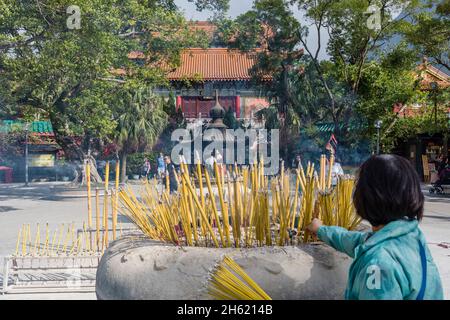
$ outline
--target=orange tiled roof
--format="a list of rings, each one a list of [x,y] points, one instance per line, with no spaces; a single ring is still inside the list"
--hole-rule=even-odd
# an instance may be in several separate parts
[[[415,72],[415,77],[420,80],[420,89],[424,91],[431,91],[431,82],[436,82],[440,89],[445,89],[450,87],[450,76],[444,72],[429,64],[426,58],[424,58],[424,61],[418,66],[417,71],[419,72]],[[400,117],[413,117],[422,113],[424,109],[423,109],[421,105],[414,106],[410,105],[404,105],[399,103],[394,105],[393,111]],[[450,106],[447,102],[448,109],[447,112],[450,112]]]
[[[238,51],[231,51],[225,48],[219,48],[199,49],[196,48],[192,49],[188,49],[181,54],[181,63],[180,67],[168,74],[168,79],[174,81],[192,78],[204,80],[215,80],[219,81],[236,80],[251,80],[250,69],[256,64],[256,57],[254,53],[245,53]]]
[[[180,59],[182,64],[177,69],[170,71],[167,77],[169,81],[173,81],[190,79],[201,80],[229,81],[236,80],[251,80],[250,70],[256,63],[256,53],[260,48],[251,53],[246,53],[235,50],[232,51],[226,48],[210,48],[206,49],[196,48],[190,48],[182,52]],[[192,21],[188,24],[191,30],[202,31],[212,40],[217,30],[217,25],[208,21]],[[133,51],[128,54],[128,58],[133,60],[138,59],[145,59],[145,55],[141,52],[137,51]],[[126,71],[120,70],[112,70],[116,74],[123,75]],[[271,80],[272,76],[263,76],[263,80]],[[162,63],[163,67],[166,64]]]
[[[423,90],[430,90],[432,81],[438,83],[439,88],[444,89],[450,87],[450,77],[445,73],[428,63],[427,59],[424,57],[424,62],[418,66],[419,76],[421,81],[420,85]]]

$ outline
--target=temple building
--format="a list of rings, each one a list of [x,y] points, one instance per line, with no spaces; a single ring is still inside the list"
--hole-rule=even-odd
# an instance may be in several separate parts
[[[224,44],[217,40],[216,26],[209,22],[193,22],[193,29],[199,29],[206,32],[210,39],[210,47],[205,49],[201,48],[189,48],[182,52],[180,67],[167,74],[172,88],[159,88],[158,93],[168,96],[171,91],[176,97],[176,106],[180,109],[188,122],[193,122],[200,118],[208,122],[211,109],[215,104],[215,93],[218,91],[220,105],[227,111],[231,110],[236,118],[256,124],[256,112],[271,105],[263,93],[252,82],[251,70],[256,62],[256,51],[248,53],[229,49]],[[266,81],[271,81],[269,76]]]
[[[446,156],[450,155],[450,145],[449,141],[450,131],[450,105],[448,101],[445,105],[437,105],[436,96],[440,91],[450,88],[450,76],[428,63],[428,61],[425,57],[417,69],[416,77],[420,84],[421,91],[428,93],[429,99],[432,103],[434,99],[434,108],[444,109],[447,114],[448,120],[448,125],[447,132],[439,132],[431,135],[428,133],[422,133],[398,144],[394,152],[407,158],[414,164],[419,174],[423,177],[424,181],[432,181],[436,179],[435,162],[440,155]],[[398,118],[413,117],[421,115],[427,106],[419,103],[406,105],[398,104],[394,105],[394,112]]]
[[[250,71],[256,61],[254,55],[229,50],[225,48],[211,48],[207,49],[189,49],[182,53],[181,61],[181,67],[170,73],[168,77],[171,83],[173,91],[176,95],[176,106],[180,108],[187,119],[208,118],[211,109],[215,103],[214,92],[218,90],[220,103],[225,110],[231,109],[237,119],[251,119],[257,111],[269,106],[269,102],[265,98],[257,89],[252,86]],[[193,82],[190,86],[186,86],[186,79],[202,79]]]
[[[209,40],[209,48],[188,48],[181,52],[179,68],[168,70],[167,79],[171,85],[167,87],[160,87],[155,89],[156,93],[168,97],[174,94],[176,101],[176,107],[180,109],[188,123],[194,123],[201,119],[206,122],[211,120],[209,116],[211,110],[215,104],[215,92],[218,91],[220,105],[227,111],[232,111],[236,119],[242,120],[253,127],[263,126],[264,120],[256,117],[256,113],[260,110],[269,107],[270,103],[262,91],[252,80],[251,72],[257,61],[257,52],[263,48],[259,47],[249,52],[229,49],[226,44],[221,41],[217,30],[217,26],[210,22],[201,21],[191,23],[191,28],[194,32],[199,30],[205,33]],[[132,51],[127,57],[139,64],[145,64],[145,55],[138,51]],[[127,72],[122,69],[113,69],[113,73],[120,76]],[[271,75],[264,77],[264,81],[271,81]]]

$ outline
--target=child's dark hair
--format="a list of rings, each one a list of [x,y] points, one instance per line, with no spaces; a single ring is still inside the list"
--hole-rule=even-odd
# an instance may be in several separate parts
[[[408,160],[402,157],[394,155],[381,155],[379,156],[373,156],[360,167],[353,197],[354,204],[358,215],[369,222],[374,226],[387,225],[389,222],[405,218],[421,220],[423,216],[424,204],[424,197],[421,190],[419,177],[415,170]]]

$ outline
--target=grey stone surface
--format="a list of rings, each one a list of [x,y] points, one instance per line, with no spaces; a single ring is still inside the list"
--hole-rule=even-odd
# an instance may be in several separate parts
[[[97,271],[96,293],[99,299],[156,299],[165,300],[180,299],[184,300],[203,299],[210,299],[206,290],[210,273],[225,255],[229,255],[274,299],[343,299],[350,258],[337,252],[325,245],[305,245],[294,247],[268,247],[247,249],[182,247],[170,246],[148,240],[128,237],[113,243],[103,256]]]

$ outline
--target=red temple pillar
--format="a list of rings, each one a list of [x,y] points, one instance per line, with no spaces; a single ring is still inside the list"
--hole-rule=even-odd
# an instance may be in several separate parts
[[[182,98],[181,96],[177,96],[176,99],[176,107],[177,111],[179,109],[181,109],[182,105]]]
[[[240,105],[241,101],[240,100],[240,96],[237,96],[235,97],[236,101],[235,99],[236,110],[235,108],[236,114],[236,118],[240,118]]]

